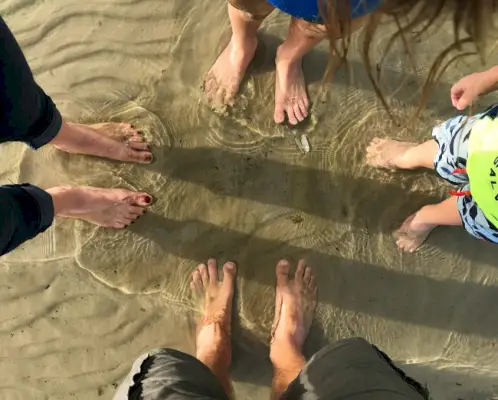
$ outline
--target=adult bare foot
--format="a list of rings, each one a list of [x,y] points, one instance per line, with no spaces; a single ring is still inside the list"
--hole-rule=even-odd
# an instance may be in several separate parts
[[[50,143],[60,150],[70,153],[77,154],[91,155],[119,161],[142,163],[151,163],[153,158],[150,144],[144,142],[143,138],[140,134],[131,124],[123,123],[107,123],[91,125],[86,125],[63,122],[62,127],[58,134]]]
[[[231,331],[231,317],[236,271],[236,265],[228,261],[223,267],[223,281],[219,282],[217,263],[215,259],[209,259],[207,265],[201,264],[193,273],[190,285],[193,295],[203,312],[197,327],[196,348],[196,357],[211,369],[220,381],[228,395],[233,391],[228,377],[228,370],[231,360],[231,345],[230,341]]]
[[[430,233],[436,226],[436,225],[424,223],[417,217],[418,213],[417,212],[406,219],[398,230],[394,232],[397,244],[400,249],[406,252],[414,252],[424,243]]]
[[[375,167],[392,169],[396,168],[407,169],[411,169],[416,167],[413,162],[407,155],[408,150],[417,146],[417,143],[405,142],[388,139],[374,138],[367,148],[367,153],[366,157],[367,163]]]
[[[214,107],[226,106],[233,106],[235,99],[237,93],[248,66],[254,56],[258,42],[256,36],[246,38],[241,42],[237,42],[232,38],[227,46],[218,58],[206,76],[203,85],[203,89],[206,94],[209,104]]]
[[[317,289],[315,279],[311,268],[306,266],[304,260],[300,260],[293,280],[289,280],[290,263],[286,260],[282,260],[277,264],[276,271],[277,282],[276,291],[275,316],[272,328],[272,337],[270,355],[271,359],[278,363],[278,359],[283,355],[278,353],[279,344],[291,345],[296,350],[301,352],[308,333],[311,326],[317,302]]]
[[[82,186],[84,187],[57,187],[46,190],[52,197],[56,216],[80,219],[94,224],[100,226],[111,228],[123,228],[127,226],[144,214],[146,207],[150,205],[152,201],[152,197],[146,193],[140,193],[122,189],[110,189],[90,187]]]
[[[277,123],[284,123],[286,113],[290,124],[295,125],[304,120],[308,115],[308,111],[309,103],[304,76],[302,68],[302,59],[289,61],[288,57],[283,53],[282,48],[277,49],[276,66],[276,78],[275,101],[274,121]]]

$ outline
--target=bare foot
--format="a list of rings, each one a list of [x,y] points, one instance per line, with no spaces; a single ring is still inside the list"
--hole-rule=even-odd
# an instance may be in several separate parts
[[[430,233],[435,227],[435,225],[424,223],[417,219],[417,212],[406,219],[398,230],[394,234],[398,247],[405,252],[414,252],[424,243]]]
[[[207,265],[202,264],[193,272],[190,286],[193,294],[203,312],[197,327],[196,350],[196,357],[211,369],[222,384],[227,394],[233,393],[228,376],[228,370],[231,360],[231,345],[230,341],[231,329],[231,317],[236,271],[236,265],[228,261],[223,267],[223,281],[219,281],[217,262],[213,259],[209,259]]]
[[[77,154],[91,155],[119,161],[143,163],[151,163],[153,158],[150,144],[144,142],[142,136],[131,124],[123,123],[107,123],[91,125],[86,125],[63,122],[62,127],[58,134],[50,143],[60,150],[70,153]]]
[[[203,85],[203,89],[206,94],[209,104],[214,107],[227,105],[233,106],[235,98],[247,68],[254,56],[257,46],[257,39],[255,35],[254,37],[249,38],[241,45],[236,45],[233,38],[218,58],[206,76]]]
[[[310,329],[317,303],[317,289],[315,279],[311,268],[306,266],[304,260],[300,260],[293,280],[289,279],[290,264],[287,260],[282,260],[277,264],[276,271],[277,280],[276,293],[275,318],[272,328],[272,340],[270,352],[270,356],[275,365],[274,358],[278,358],[277,350],[272,352],[272,350],[278,348],[279,342],[289,344],[300,352],[301,351]]]
[[[152,197],[145,193],[138,193],[123,189],[108,189],[82,186],[84,187],[57,187],[46,190],[52,196],[56,216],[81,219],[99,226],[111,228],[123,228],[134,222],[138,218],[145,213],[145,209],[152,201]]]
[[[405,156],[408,150],[417,146],[417,143],[405,142],[387,139],[374,138],[367,148],[367,156],[366,154],[367,163],[378,168],[393,168],[410,169],[415,167]]]
[[[295,125],[304,120],[308,115],[308,111],[309,103],[304,76],[302,68],[302,59],[290,62],[282,54],[280,47],[277,51],[276,64],[276,79],[275,102],[274,121],[279,124],[284,122],[286,113],[290,124]]]

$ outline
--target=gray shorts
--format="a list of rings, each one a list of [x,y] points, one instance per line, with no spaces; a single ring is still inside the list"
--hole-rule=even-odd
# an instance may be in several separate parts
[[[468,144],[473,124],[476,120],[485,116],[489,116],[495,118],[498,112],[498,105],[494,105],[486,111],[469,118],[465,116],[460,116],[452,118],[434,128],[432,134],[433,138],[439,144],[439,149],[434,161],[435,169],[439,176],[451,183],[458,186],[460,191],[470,191],[469,179],[466,173],[454,173],[454,169],[465,169],[468,156]],[[494,243],[498,243],[498,229],[489,221],[470,195],[459,196],[457,200],[458,209],[465,228],[469,233],[478,238],[486,240]]]
[[[429,398],[427,390],[417,382],[407,376],[393,364],[389,357],[361,337],[339,341],[322,349],[308,361],[298,376],[289,386],[281,398],[290,400],[307,399],[325,399],[330,400],[352,398],[356,400],[420,400]],[[161,349],[142,356],[135,362],[132,369],[116,393],[114,400],[229,400],[220,384],[210,370],[197,359],[187,354],[171,349]]]

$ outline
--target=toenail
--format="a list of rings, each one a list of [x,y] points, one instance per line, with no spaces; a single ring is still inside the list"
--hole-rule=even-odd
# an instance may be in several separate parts
[[[153,199],[149,196],[143,196],[143,199],[145,203],[149,204],[152,200]]]
[[[150,154],[151,155],[147,155],[145,158],[145,161],[151,162],[153,158],[154,157]],[[149,148],[150,150],[150,147]]]

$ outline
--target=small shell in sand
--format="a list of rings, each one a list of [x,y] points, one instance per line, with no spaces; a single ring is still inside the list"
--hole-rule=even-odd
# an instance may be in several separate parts
[[[302,151],[305,153],[309,153],[310,151],[310,146],[309,141],[306,134],[302,134],[300,139]]]

